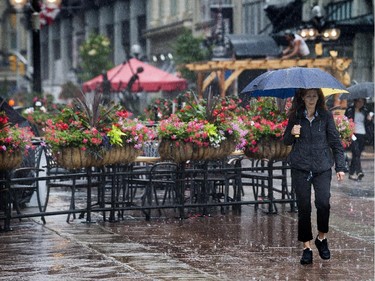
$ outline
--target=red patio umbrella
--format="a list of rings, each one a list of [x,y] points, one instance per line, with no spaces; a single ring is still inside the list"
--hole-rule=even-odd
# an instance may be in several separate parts
[[[187,81],[184,79],[171,74],[139,60],[132,58],[124,63],[113,68],[108,71],[107,75],[110,85],[111,92],[120,92],[127,88],[129,81],[137,74],[139,78],[134,83],[131,88],[131,92],[137,92],[144,91],[148,92],[167,91],[185,90],[187,87]],[[83,91],[86,92],[95,91],[102,91],[103,87],[103,75],[99,75],[83,84]]]

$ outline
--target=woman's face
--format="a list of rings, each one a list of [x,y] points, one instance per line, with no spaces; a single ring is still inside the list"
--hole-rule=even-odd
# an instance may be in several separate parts
[[[303,96],[302,100],[303,100],[307,109],[315,109],[317,102],[319,98],[319,96],[317,90],[313,89],[308,89]]]
[[[355,107],[358,108],[362,108],[363,107],[365,103],[364,99],[357,99],[355,102]]]

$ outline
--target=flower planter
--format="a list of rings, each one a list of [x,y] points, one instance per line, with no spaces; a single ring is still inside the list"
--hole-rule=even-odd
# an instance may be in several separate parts
[[[1,152],[0,155],[0,170],[8,170],[13,169],[17,167],[21,164],[22,160],[22,153],[20,152],[15,152],[11,153],[7,152]]]
[[[118,146],[114,147],[107,151],[105,151],[103,157],[102,161],[103,165],[123,164],[127,164],[135,161],[136,158],[140,155],[142,151],[140,150],[135,149],[133,145],[123,145],[122,147]]]
[[[223,141],[219,147],[201,147],[194,145],[191,143],[187,143],[180,141],[175,141],[162,139],[159,145],[158,151],[160,155],[163,160],[171,160],[177,163],[184,162],[190,160],[214,160],[223,158],[229,155],[235,150],[236,145],[234,141],[230,139]]]
[[[62,148],[55,154],[57,163],[61,166],[68,169],[72,169],[92,167],[100,167],[106,165],[111,165],[120,163],[125,164],[133,162],[141,153],[141,151],[136,149],[131,145],[125,145],[121,147],[114,147],[107,151],[103,151],[101,155],[96,156],[88,153],[87,152],[75,147],[68,148]]]
[[[286,158],[290,152],[292,148],[291,146],[287,146],[283,144],[282,140],[275,140],[263,139],[259,141],[255,147],[246,147],[244,152],[247,157],[257,159],[280,160],[282,160]]]
[[[67,147],[65,148],[61,148],[55,155],[56,160],[59,165],[65,168],[69,169],[88,168],[86,167],[96,166],[94,167],[102,166],[102,162],[101,159],[97,159],[93,156],[87,153],[79,148],[75,147]]]

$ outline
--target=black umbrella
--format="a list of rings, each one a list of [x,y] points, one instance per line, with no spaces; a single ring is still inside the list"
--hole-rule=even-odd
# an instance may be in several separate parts
[[[362,82],[357,84],[356,84],[349,87],[346,89],[350,92],[349,93],[348,95],[343,95],[339,98],[342,100],[344,99],[351,100],[363,98],[366,99],[373,99],[374,101],[374,82]]]

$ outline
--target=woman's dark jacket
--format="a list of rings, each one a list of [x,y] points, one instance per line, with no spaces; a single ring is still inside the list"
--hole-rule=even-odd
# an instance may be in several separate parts
[[[355,107],[353,106],[346,108],[345,114],[348,118],[353,120],[354,122],[355,111]],[[367,118],[367,117],[369,113],[369,111],[364,105],[360,110],[364,116],[365,118],[365,124],[366,122],[370,122],[372,121],[368,121]]]
[[[287,159],[288,162],[291,167],[297,169],[317,173],[323,172],[331,169],[334,163],[336,172],[345,171],[345,160],[344,151],[339,134],[336,128],[334,120],[331,112],[324,110],[318,110],[314,120],[312,121],[311,126],[309,121],[305,116],[305,112],[303,110],[296,112],[296,115],[289,118],[288,125],[284,134],[284,144],[289,145],[294,145]],[[297,138],[291,134],[292,127],[297,124],[301,125],[301,133],[299,138]]]
[[[372,132],[367,132],[372,125],[372,121],[367,119],[368,113],[369,115],[369,111],[364,105],[360,110],[360,111],[364,116],[364,125],[366,130],[366,134],[370,133]],[[355,112],[355,108],[354,106],[350,106],[352,107],[347,108],[345,112],[345,114],[348,118],[353,120],[354,122]]]

